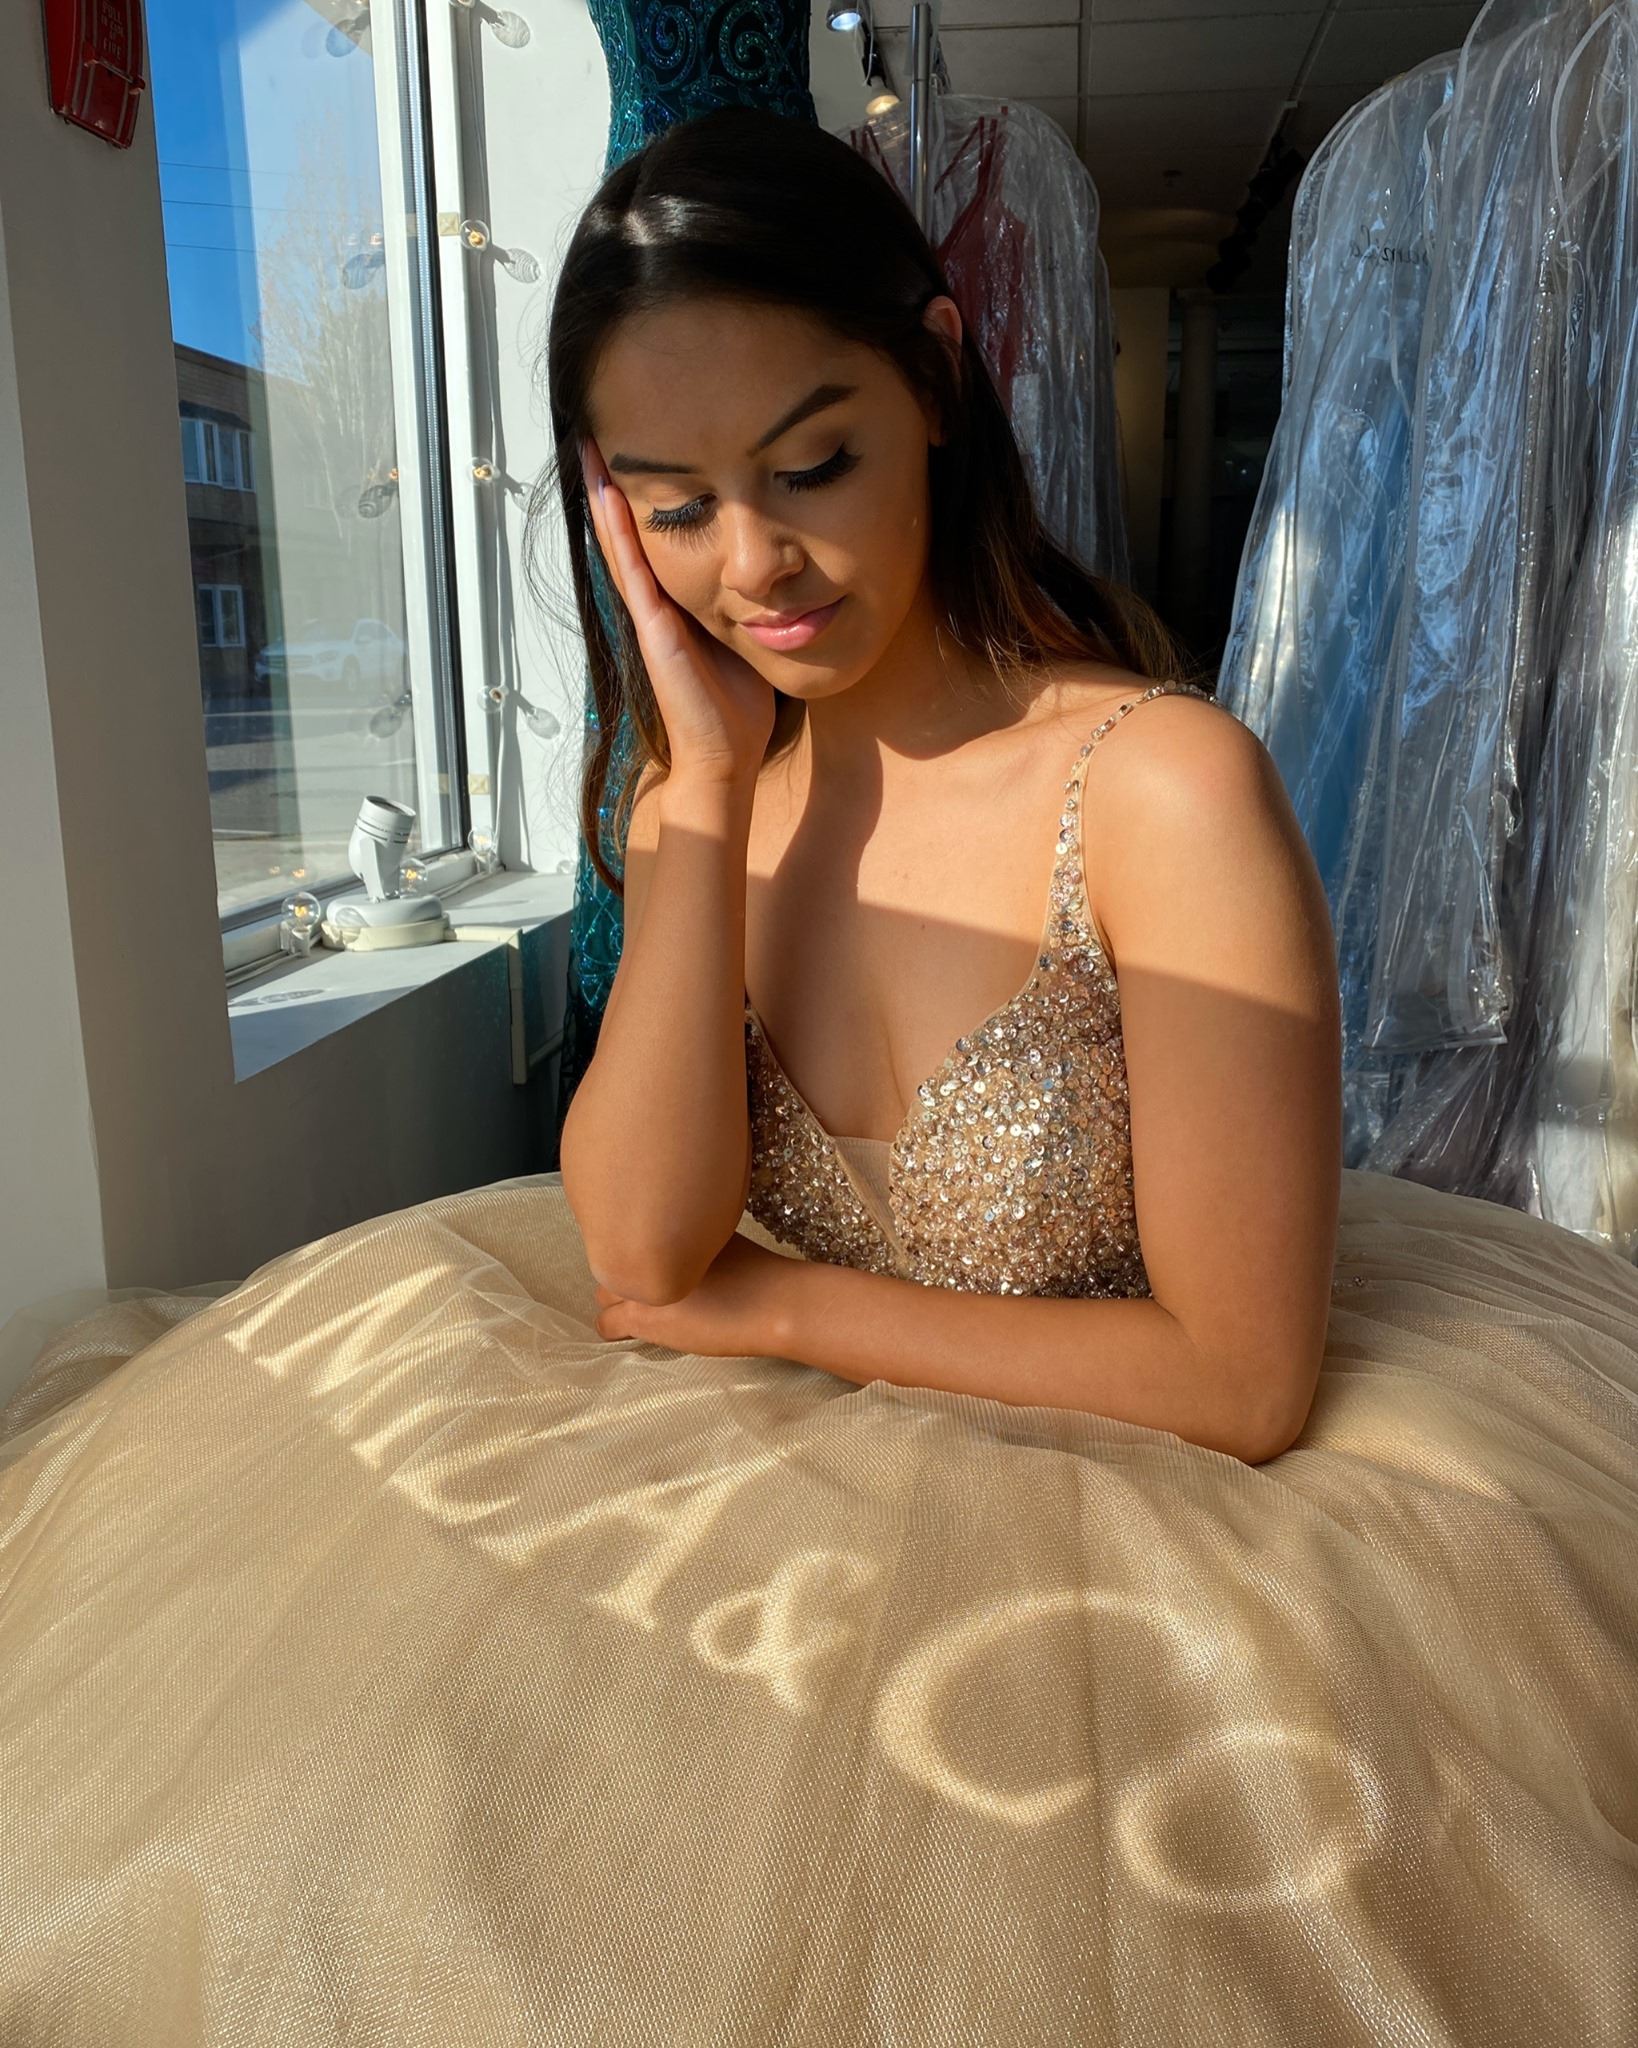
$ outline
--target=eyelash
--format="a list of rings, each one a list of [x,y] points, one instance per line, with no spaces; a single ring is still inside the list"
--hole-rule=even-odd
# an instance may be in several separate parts
[[[826,462],[806,471],[787,473],[785,477],[786,487],[794,492],[819,488],[838,479],[855,467],[858,459],[844,444]],[[695,509],[699,500],[689,505],[675,508],[656,508],[647,515],[644,523],[650,531],[676,533],[702,528],[707,520]]]

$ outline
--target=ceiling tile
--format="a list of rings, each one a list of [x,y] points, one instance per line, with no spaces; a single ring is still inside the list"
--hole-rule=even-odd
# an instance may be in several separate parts
[[[1078,31],[1071,26],[1025,28],[945,30],[941,40],[953,90],[959,95],[1041,97],[1062,96],[1065,84],[1073,85],[1077,68]],[[901,95],[906,91],[908,32],[879,29],[878,42]]]
[[[946,0],[938,18],[944,33],[954,28],[974,26],[987,27],[1078,24],[1082,13],[1077,0]],[[911,0],[877,0],[872,11],[878,30],[889,28],[908,29]]]
[[[1436,55],[1459,49],[1480,9],[1464,4],[1426,6],[1419,8],[1358,8],[1332,17],[1308,82],[1315,88],[1349,85],[1372,87]]]
[[[1234,91],[1274,85],[1283,95],[1299,71],[1321,13],[1316,9],[1301,13],[1247,15],[1243,17],[1095,24],[1088,28],[1084,90],[1108,95]]]
[[[1286,95],[1284,83],[1256,91],[1183,92],[1117,96],[1089,95],[1085,135],[1089,154],[1095,149],[1150,147],[1157,137],[1171,141],[1184,156],[1210,148],[1250,148],[1255,168],[1280,116]]]
[[[1086,16],[1089,24],[1098,26],[1114,22],[1144,23],[1183,19],[1201,19],[1231,16],[1319,13],[1314,0],[1256,0],[1256,5],[1248,6],[1246,0],[1087,0]]]

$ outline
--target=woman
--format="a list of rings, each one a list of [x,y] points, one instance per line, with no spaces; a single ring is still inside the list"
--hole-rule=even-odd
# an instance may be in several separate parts
[[[0,1422],[0,2040],[13,2044],[852,2044],[1622,2042],[1638,2004],[1638,1776],[1630,1705],[1638,1656],[1638,1274],[1610,1253],[1514,1211],[1335,1166],[1331,976],[1309,869],[1251,736],[1174,681],[1141,612],[1045,546],[954,307],[895,198],[801,125],[715,115],[669,135],[605,183],[569,253],[551,343],[564,494],[605,738],[628,703],[639,740],[620,980],[567,1131],[563,1168],[378,1217],[272,1261],[223,1298],[122,1300],[58,1333]],[[617,641],[604,645],[587,567],[607,555]]]
[[[570,242],[547,353],[559,478],[601,721],[582,806],[591,845],[622,710],[639,740],[614,812],[629,818],[624,949],[595,1057],[563,1130],[563,1179],[600,1285],[600,1331],[703,1352],[771,1351],[843,1375],[1114,1415],[1255,1461],[1291,1444],[1314,1398],[1329,1305],[1340,1169],[1340,1036],[1335,961],[1323,891],[1272,762],[1245,727],[1168,678],[1178,659],[1152,614],[1068,560],[1039,530],[1012,432],[923,235],[880,173],[820,129],[730,109],[680,128],[611,177]],[[590,586],[586,512],[627,616],[611,646]],[[810,1256],[793,1263],[736,1234],[748,1197],[757,1220]],[[1076,928],[1042,936],[1043,910],[1063,891]],[[1006,1131],[976,1111],[1010,1085]]]

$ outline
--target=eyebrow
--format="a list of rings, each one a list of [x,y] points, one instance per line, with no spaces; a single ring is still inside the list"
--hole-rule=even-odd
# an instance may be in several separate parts
[[[817,387],[784,414],[747,452],[754,456],[797,425],[817,413],[857,394],[858,386],[828,383]],[[609,472],[690,475],[703,474],[698,465],[663,461],[617,452],[607,460]]]

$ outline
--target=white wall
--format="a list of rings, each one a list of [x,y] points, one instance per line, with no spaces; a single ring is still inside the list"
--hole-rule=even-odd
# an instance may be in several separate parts
[[[22,427],[10,327],[5,255],[6,220],[0,218],[0,683],[0,872],[10,879],[0,935],[0,1037],[4,1082],[0,1090],[0,1315],[38,1294],[104,1282],[104,1259],[90,1099],[81,1041],[80,1008],[70,937],[50,717],[23,468]]]

